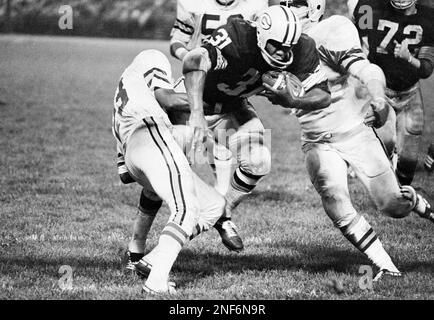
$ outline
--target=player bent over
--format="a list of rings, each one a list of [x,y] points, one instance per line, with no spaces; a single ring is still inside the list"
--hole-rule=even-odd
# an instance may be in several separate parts
[[[157,293],[170,293],[174,290],[168,281],[171,268],[183,246],[193,233],[206,230],[213,226],[222,214],[225,206],[225,200],[216,190],[205,183],[192,171],[181,146],[188,142],[188,126],[172,126],[163,107],[167,108],[187,106],[188,102],[185,95],[174,93],[170,65],[165,55],[156,50],[147,50],[140,53],[122,74],[114,100],[113,133],[124,156],[126,169],[131,178],[143,187],[139,209],[142,219],[142,232],[148,232],[155,215],[164,200],[168,205],[171,215],[159,238],[158,245],[147,255],[143,258],[146,264],[152,267],[143,288],[146,292]],[[144,251],[144,247],[132,249]],[[135,228],[139,227],[136,223]]]
[[[170,51],[173,56],[181,61],[189,51],[204,44],[211,36],[213,31],[219,27],[226,24],[230,19],[236,18],[242,18],[248,20],[255,20],[256,16],[263,10],[268,7],[268,0],[263,0],[177,0],[177,14],[171,34],[170,45]],[[230,150],[225,147],[225,143],[220,143],[216,137],[209,164],[213,171],[215,180],[215,187],[221,194],[225,195],[229,187],[232,173],[232,165],[235,161]],[[174,124],[186,124],[189,116],[189,112],[169,111],[169,117]],[[216,123],[220,120],[225,121],[223,114],[218,115],[205,116],[210,126]]]
[[[384,274],[399,276],[400,273],[383,247],[374,230],[361,214],[356,211],[351,202],[347,179],[347,167],[351,166],[368,191],[380,211],[394,218],[404,218],[413,211],[434,222],[434,215],[428,203],[410,186],[400,187],[381,143],[373,129],[365,124],[380,126],[386,121],[389,107],[385,103],[385,76],[379,67],[370,63],[363,54],[357,35],[357,31],[349,19],[341,16],[332,16],[311,28],[308,33],[316,42],[324,69],[327,74],[332,95],[332,103],[329,108],[307,113],[296,112],[302,131],[302,144],[307,170],[314,186],[321,197],[324,209],[335,225],[354,246],[368,257],[379,270],[375,278],[376,281]],[[272,91],[277,95],[284,94],[284,89],[280,92],[267,85],[268,90]],[[373,111],[373,117],[364,117],[370,107]],[[292,103],[283,101],[283,105],[288,107]]]
[[[313,40],[301,34],[301,24],[293,12],[288,8],[280,6],[271,6],[262,12],[254,23],[241,19],[232,19],[225,25],[215,30],[207,43],[187,53],[183,61],[183,72],[185,76],[185,85],[191,108],[189,124],[194,131],[194,147],[199,148],[203,143],[207,130],[213,130],[218,137],[218,130],[234,128],[238,129],[228,138],[227,145],[237,160],[238,167],[233,174],[229,188],[225,196],[227,201],[225,216],[230,219],[231,213],[236,207],[256,186],[260,180],[271,171],[271,153],[264,141],[264,127],[248,98],[263,90],[261,76],[269,70],[289,70],[301,77],[310,84],[306,99],[299,100],[301,105],[310,104],[319,108],[328,106],[330,99],[325,77],[319,66],[319,58]],[[206,121],[203,107],[204,103],[215,107],[211,115],[217,115],[217,122],[211,123]]]

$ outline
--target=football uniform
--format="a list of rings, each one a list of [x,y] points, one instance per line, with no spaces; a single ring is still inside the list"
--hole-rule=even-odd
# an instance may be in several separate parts
[[[179,43],[188,50],[198,47],[211,37],[213,31],[235,17],[254,20],[258,14],[268,6],[268,0],[237,0],[232,4],[225,7],[221,5],[217,4],[216,0],[204,0],[200,1],[192,0],[177,0],[177,16],[171,33],[171,47],[174,51],[172,54],[176,56],[176,50],[172,48],[172,45]],[[223,194],[225,194],[228,186],[228,180],[231,169],[231,162],[232,154],[227,148],[223,142],[224,138],[221,139],[221,144],[216,137],[212,153],[213,156],[209,158],[210,165],[213,167],[216,179],[216,183],[215,187]],[[211,130],[215,129],[217,125],[224,128],[236,130],[238,128],[237,121],[233,116],[219,114],[217,115],[207,115],[206,119]],[[187,124],[189,113],[177,111],[170,111],[169,116],[173,124]],[[178,89],[181,93],[185,89],[182,82]],[[250,113],[250,106],[244,113]]]
[[[227,208],[229,212],[238,204],[242,197],[252,191],[261,177],[269,173],[271,168],[270,139],[264,136],[265,130],[259,118],[247,98],[264,90],[262,82],[262,75],[266,72],[274,69],[264,59],[258,44],[256,27],[248,21],[236,18],[214,31],[210,39],[202,46],[208,53],[210,67],[206,75],[203,94],[203,100],[208,106],[208,114],[218,116],[217,120],[213,123],[208,120],[208,125],[214,132],[214,136],[218,137],[220,132],[231,134],[225,141],[217,141],[225,144],[231,150],[239,165],[232,177],[229,190],[226,195],[228,202]],[[292,48],[293,56],[293,62],[286,69],[296,75],[304,84],[304,88],[306,92],[315,87],[320,87],[328,91],[325,75],[321,72],[319,64],[319,57],[313,40],[304,35]]]
[[[262,75],[266,72],[274,69],[263,58],[260,50],[257,45],[256,28],[247,21],[240,19],[233,19],[228,24],[217,29],[203,47],[208,50],[211,61],[211,70],[207,73],[204,92],[204,101],[210,105],[215,106],[214,113],[223,113],[235,110],[238,106],[240,101],[260,92],[264,89],[262,85]],[[320,87],[328,91],[326,78],[320,67],[319,58],[314,41],[306,35],[302,35],[297,43],[292,48],[294,58],[292,63],[285,69],[298,77],[304,84],[305,93],[314,87]]]
[[[392,145],[396,142],[396,150],[398,157],[396,172],[402,184],[410,184],[415,173],[418,159],[419,146],[423,129],[424,119],[423,103],[418,81],[426,76],[408,62],[394,56],[395,41],[400,43],[407,38],[409,51],[413,56],[434,66],[434,9],[427,6],[416,4],[417,12],[411,15],[405,15],[392,7],[389,1],[365,0],[352,1],[354,10],[353,15],[354,21],[368,53],[369,60],[382,68],[386,76],[388,101],[396,112],[396,126],[389,130],[385,128],[377,131],[386,145]],[[366,16],[367,12],[372,12],[372,15]],[[369,20],[373,25],[367,24]]]
[[[356,211],[352,205],[348,190],[347,177],[347,169],[349,164],[366,188],[380,211],[395,217],[407,216],[411,211],[415,201],[403,197],[400,188],[382,145],[374,130],[364,124],[364,117],[368,109],[370,97],[364,86],[356,77],[358,72],[370,64],[363,52],[357,36],[357,30],[348,18],[341,16],[333,16],[322,21],[312,28],[308,33],[315,41],[321,56],[321,62],[330,81],[330,87],[332,95],[332,103],[328,108],[307,113],[299,118],[303,129],[303,121],[307,126],[307,132],[303,132],[303,148],[306,158],[306,165],[312,182],[322,198],[325,210],[337,227],[341,228],[349,224],[357,215]]]
[[[192,171],[183,151],[183,145],[179,146],[180,141],[187,142],[187,138],[175,140],[174,136],[183,137],[189,134],[189,128],[185,126],[173,126],[170,122],[165,111],[158,103],[154,95],[156,88],[173,89],[170,64],[164,54],[156,50],[145,50],[138,55],[122,74],[115,94],[113,116],[112,130],[118,144],[118,152],[124,155],[125,165],[130,175],[145,189],[146,193],[155,195],[153,200],[164,200],[169,206],[171,213],[166,233],[175,235],[176,240],[184,241],[193,233],[193,229],[199,225],[201,230],[206,230],[214,224],[222,214],[225,201],[214,189],[207,185]]]
[[[178,41],[185,44],[188,50],[195,48],[203,44],[204,40],[209,39],[213,31],[217,28],[227,23],[231,18],[240,17],[245,19],[254,20],[257,14],[263,10],[268,6],[267,0],[246,0],[236,1],[232,6],[224,7],[216,3],[216,0],[177,0],[177,16],[171,34],[172,41]]]
[[[210,107],[209,114],[222,114],[230,117],[233,121],[227,121],[221,118],[215,123],[210,123],[210,127],[215,130],[229,129],[228,124],[236,123],[237,134],[229,139],[229,149],[238,153],[239,145],[248,138],[239,136],[243,131],[264,133],[264,128],[255,111],[246,98],[265,90],[262,84],[262,75],[266,72],[273,69],[263,58],[260,50],[257,45],[256,29],[250,22],[240,19],[233,19],[227,24],[215,30],[211,38],[203,46],[208,52],[211,62],[211,68],[207,74],[203,95],[203,99]],[[319,58],[314,41],[303,34],[299,41],[293,48],[294,59],[292,64],[288,66],[287,70],[297,76],[305,85],[306,92],[315,87],[320,87],[328,91],[325,75],[320,71]],[[250,173],[264,174],[268,169],[263,172],[259,172],[247,165],[245,170]]]

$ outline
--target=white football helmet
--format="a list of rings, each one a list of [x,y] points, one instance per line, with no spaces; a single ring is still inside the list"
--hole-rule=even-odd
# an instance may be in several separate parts
[[[260,13],[256,21],[257,35],[257,44],[261,51],[263,57],[268,64],[275,68],[284,69],[290,65],[293,59],[292,52],[287,61],[281,61],[276,59],[267,52],[266,48],[268,41],[273,40],[285,47],[291,47],[297,43],[302,33],[302,26],[300,20],[292,10],[292,9],[285,6],[275,5],[269,7]]]
[[[409,8],[418,1],[416,0],[390,0],[391,5],[395,8],[398,9],[407,9]]]
[[[323,16],[325,11],[326,4],[326,0],[285,0],[280,2],[280,4],[285,6],[299,8],[295,10],[300,19],[308,19],[313,22],[319,22]]]

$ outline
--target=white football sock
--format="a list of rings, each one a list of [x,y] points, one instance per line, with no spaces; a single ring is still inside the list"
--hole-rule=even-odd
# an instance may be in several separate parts
[[[227,160],[219,160],[215,158],[214,160],[215,178],[216,176],[215,188],[221,195],[225,195],[227,192],[230,184],[232,172],[232,158],[231,158]]]
[[[187,239],[187,235],[183,229],[178,225],[172,222],[169,222],[164,229],[159,239],[159,243],[152,251],[152,269],[146,282],[145,285],[152,290],[158,292],[166,292],[168,289],[169,273],[179,253]],[[147,256],[144,258],[148,258],[148,254]]]
[[[364,217],[358,214],[348,225],[340,228],[345,237],[359,250],[367,256],[372,263],[380,269],[386,269],[386,270],[398,272],[398,270],[385,250],[375,232],[370,225],[365,219]]]

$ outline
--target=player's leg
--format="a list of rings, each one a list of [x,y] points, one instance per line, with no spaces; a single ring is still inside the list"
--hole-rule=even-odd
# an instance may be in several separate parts
[[[397,116],[397,143],[398,159],[396,173],[399,181],[401,185],[410,185],[412,182],[415,174],[418,161],[419,148],[422,137],[424,122],[424,115],[422,99],[419,89],[410,99],[401,112]]]
[[[392,162],[394,161],[394,157],[396,154],[396,148],[397,138],[396,125],[397,117],[396,113],[394,109],[390,107],[388,117],[386,122],[381,128],[373,129],[377,135],[380,139],[386,152],[388,159]]]
[[[321,197],[325,211],[334,224],[350,242],[372,262],[377,267],[382,270],[399,273],[372,227],[362,215],[358,214],[351,203],[347,182],[347,164],[337,152],[327,144],[306,144],[303,149],[305,153],[306,165],[310,178],[315,188]]]
[[[229,188],[226,194],[227,205],[226,208],[226,215],[230,216],[232,211],[255,188],[260,179],[267,175],[271,169],[271,154],[269,148],[270,141],[269,140],[262,123],[258,117],[256,112],[247,100],[243,100],[242,105],[234,115],[239,124],[237,131],[229,137],[229,147],[236,158],[238,165],[231,179]]]
[[[162,200],[153,192],[146,189],[148,188],[143,188],[141,193],[136,217],[133,224],[133,232],[128,246],[127,255],[127,269],[136,270],[136,264],[143,258],[145,251],[147,237],[157,213],[162,204]]]
[[[367,189],[372,199],[380,211],[385,214],[394,218],[404,218],[414,211],[424,218],[430,218],[430,207],[427,201],[410,186],[400,186],[381,143],[373,130],[367,128],[355,137],[353,145],[346,148],[346,153],[348,160],[355,169],[356,174]]]
[[[171,214],[168,222],[162,232],[157,245],[150,254],[153,267],[145,284],[145,289],[154,292],[166,292],[170,290],[168,283],[169,273],[181,249],[192,233],[198,217],[198,203],[195,190],[193,175],[186,158],[181,149],[173,138],[169,129],[163,124],[158,123],[151,119],[144,119],[144,125],[134,131],[128,142],[125,158],[128,170],[137,182],[144,186],[149,182],[157,195],[168,204]]]

